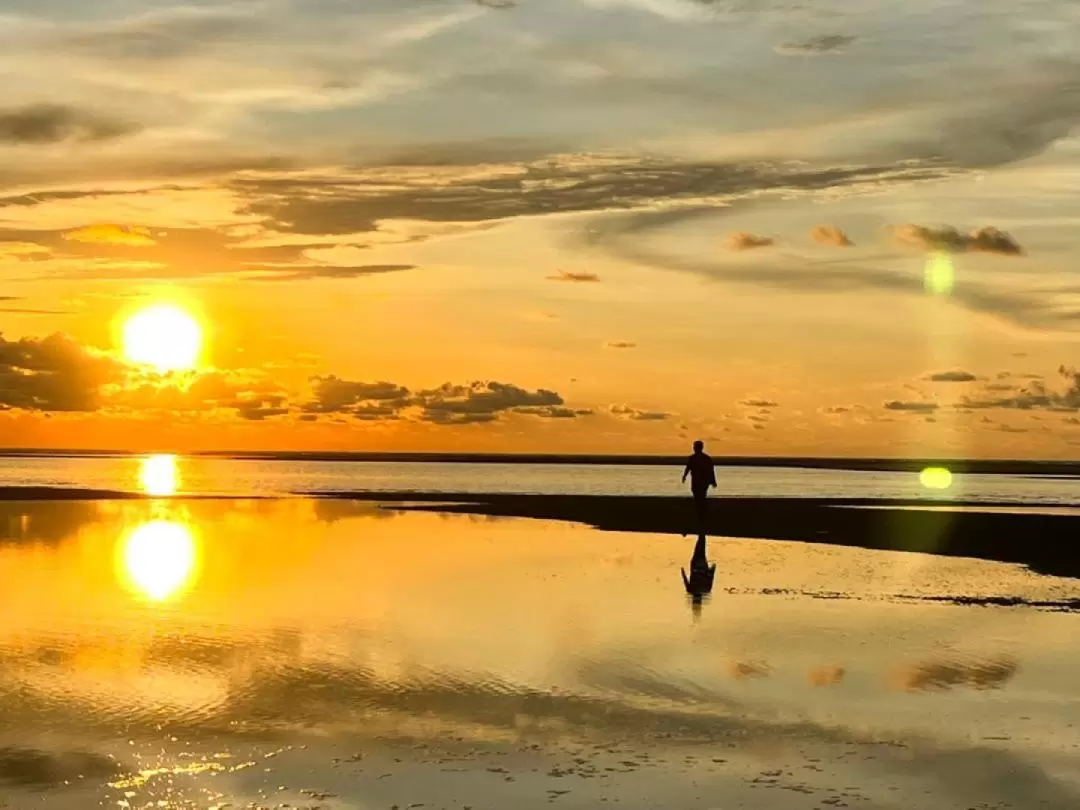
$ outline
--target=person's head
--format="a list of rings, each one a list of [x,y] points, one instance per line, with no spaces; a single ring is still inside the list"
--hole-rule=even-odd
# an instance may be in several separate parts
[[[704,448],[704,442],[700,440],[696,440],[693,445],[693,449],[695,453],[699,453],[703,452]]]

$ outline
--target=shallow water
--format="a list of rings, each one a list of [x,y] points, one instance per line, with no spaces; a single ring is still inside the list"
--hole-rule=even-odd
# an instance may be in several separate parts
[[[686,497],[679,467],[631,465],[355,462],[230,459],[160,455],[80,458],[52,457],[0,459],[0,485],[75,488],[132,492],[157,496],[208,494],[275,496],[298,493],[371,492],[559,494]],[[1025,505],[1080,505],[1080,479],[1056,476],[956,474],[947,489],[933,489],[923,486],[918,473],[857,471],[799,468],[718,467],[716,496],[728,497],[918,499],[930,502],[944,500]]]
[[[718,565],[713,595],[696,614],[684,593],[678,567],[688,564],[694,538],[607,533],[556,523],[386,511],[370,504],[295,500],[0,503],[0,798],[13,807],[475,807],[571,806],[963,808],[1080,807],[1080,711],[1075,684],[1078,614],[1022,607],[964,607],[927,601],[943,594],[969,598],[1011,596],[1057,604],[1080,597],[1080,584],[984,561],[763,541],[713,539],[708,554]]]

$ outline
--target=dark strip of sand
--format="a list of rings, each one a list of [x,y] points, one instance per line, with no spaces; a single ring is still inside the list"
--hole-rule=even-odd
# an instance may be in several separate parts
[[[714,536],[784,540],[976,558],[1025,565],[1041,573],[1080,578],[1080,519],[1072,515],[1025,512],[1022,506],[1000,504],[1016,511],[980,512],[981,505],[941,502],[743,498],[710,500],[707,533]],[[328,497],[398,503],[401,509],[577,522],[610,531],[697,534],[693,505],[689,498],[652,497],[382,493],[351,493]]]

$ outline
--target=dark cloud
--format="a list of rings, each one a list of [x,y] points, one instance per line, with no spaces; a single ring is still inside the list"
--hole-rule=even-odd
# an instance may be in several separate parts
[[[664,412],[642,410],[628,406],[624,404],[610,405],[609,410],[610,414],[619,418],[634,421],[662,421],[670,418],[672,414]]]
[[[231,412],[243,419],[258,421],[289,413],[289,395],[284,387],[263,375],[248,372],[215,370],[201,373],[184,386],[154,375],[137,376],[134,370],[129,369],[126,384],[109,393],[102,406],[120,413],[156,412],[165,413],[195,413],[221,411]]]
[[[369,418],[374,415],[396,416],[398,411],[410,403],[410,391],[406,388],[390,382],[357,382],[344,380],[332,375],[324,377],[317,377],[312,380],[313,400],[303,406],[303,411],[310,414],[331,413],[347,413]]]
[[[831,34],[818,36],[799,42],[790,42],[776,47],[778,53],[794,55],[815,55],[840,51],[855,41],[856,37],[848,35]]]
[[[970,382],[975,381],[979,378],[970,372],[959,370],[948,370],[950,371],[937,372],[930,375],[925,379],[932,382]]]
[[[636,348],[636,343],[624,341],[610,341],[605,344],[605,348],[614,349],[631,349]]]
[[[984,387],[987,392],[1004,394],[1002,396],[966,397],[962,399],[962,406],[971,409],[988,409],[1039,410],[1057,412],[1070,412],[1080,410],[1080,372],[1061,366],[1058,371],[1065,384],[1063,389],[1053,390],[1042,379],[1032,379],[1024,387],[996,384],[991,384]]]
[[[741,251],[773,246],[775,242],[774,238],[754,234],[746,232],[733,232],[728,237],[726,244],[729,250],[737,251]]]
[[[18,341],[9,341],[0,336],[0,408],[14,408],[37,411],[84,412],[97,410],[103,404],[103,387],[123,380],[123,366],[113,359],[88,349],[67,336],[57,333],[43,339],[24,338]]]
[[[808,169],[788,164],[680,162],[660,159],[630,158],[615,161],[582,155],[569,158],[554,156],[486,172],[481,164],[445,167],[431,161],[425,183],[416,183],[416,173],[423,165],[398,166],[400,178],[395,177],[393,166],[380,166],[378,172],[368,174],[363,167],[326,177],[289,176],[238,178],[230,186],[248,200],[243,212],[269,218],[278,229],[299,234],[353,234],[378,230],[380,221],[399,219],[444,223],[479,224],[526,216],[635,209],[669,201],[685,204],[728,201],[732,196],[749,196],[761,191],[837,188],[876,181],[946,174],[942,167],[878,166]]]
[[[354,382],[332,376],[314,378],[312,386],[314,399],[301,407],[307,415],[340,414],[364,421],[398,420],[411,413],[422,421],[443,425],[459,425],[492,422],[507,412],[546,418],[570,418],[592,414],[588,410],[567,408],[562,397],[554,391],[543,389],[530,391],[512,384],[490,381],[462,385],[447,383],[437,388],[416,391],[388,382]]]
[[[547,276],[548,280],[573,283],[588,283],[600,281],[599,275],[589,272],[575,272],[563,270],[558,270],[553,276]]]
[[[515,409],[515,413],[536,416],[543,418],[558,419],[563,419],[574,418],[594,415],[593,409],[576,409],[559,406],[549,406],[535,407],[529,406]]]
[[[886,410],[919,413],[932,413],[937,411],[940,406],[934,402],[912,401],[888,401],[884,406]]]
[[[421,419],[442,424],[454,423],[462,421],[480,421],[473,417],[495,417],[502,412],[516,410],[561,406],[565,404],[563,398],[554,391],[542,389],[532,392],[512,384],[496,382],[474,382],[467,385],[445,384],[439,388],[418,392],[414,397],[414,404],[422,409]]]
[[[848,247],[854,244],[843,230],[834,226],[825,226],[815,226],[811,231],[810,235],[812,240],[817,244],[839,247]]]
[[[39,145],[83,141],[88,142],[112,140],[135,132],[139,128],[129,122],[62,105],[40,104],[0,110],[0,142],[12,145]]]
[[[766,409],[778,408],[778,402],[769,400],[759,399],[748,399],[740,402],[742,406]]]
[[[951,226],[932,228],[910,224],[893,226],[889,229],[894,239],[899,243],[916,247],[931,252],[979,252],[1013,256],[1022,255],[1024,251],[1021,247],[1010,235],[992,227],[985,227],[977,229],[968,234],[963,234]]]

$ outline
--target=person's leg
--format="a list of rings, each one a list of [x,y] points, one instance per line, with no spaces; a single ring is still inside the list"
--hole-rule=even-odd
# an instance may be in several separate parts
[[[706,539],[706,534],[700,534],[696,543],[691,562],[691,569],[700,568],[706,568],[708,564],[707,560]]]
[[[706,530],[706,491],[695,491],[694,494],[695,507],[698,524],[698,530],[700,534],[704,534]]]

